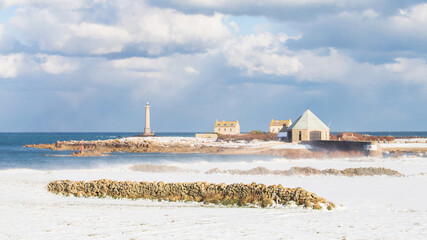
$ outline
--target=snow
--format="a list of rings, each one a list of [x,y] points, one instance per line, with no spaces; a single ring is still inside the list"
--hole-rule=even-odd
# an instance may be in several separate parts
[[[105,166],[99,169],[63,170],[43,170],[13,169],[0,171],[0,239],[160,239],[338,239],[419,239],[427,234],[427,192],[425,187],[427,183],[427,176],[419,174],[427,171],[427,158],[404,158],[382,159],[375,158],[307,160],[292,160],[277,158],[271,161],[233,162],[170,162],[166,164],[185,168],[198,169],[201,173],[152,173],[131,171],[128,165],[116,166]],[[199,181],[232,183],[237,182],[249,183],[280,184],[287,187],[300,187],[317,194],[339,205],[337,209],[330,211],[321,211],[302,209],[298,207],[242,208],[179,202],[163,202],[144,200],[84,198],[68,197],[52,194],[45,189],[49,181],[61,179],[80,180],[90,180],[103,178],[118,180],[185,182]],[[293,166],[308,166],[320,169],[331,168],[343,169],[349,167],[381,166],[398,170],[408,176],[402,177],[388,177],[382,176],[366,177],[318,176],[278,176],[268,175],[246,176],[223,174],[205,174],[204,171],[214,167],[222,169],[248,169],[261,166],[271,169],[287,169]]]
[[[177,145],[208,146],[218,147],[233,148],[243,147],[248,148],[256,148],[263,147],[281,145],[285,143],[278,141],[261,141],[253,140],[249,142],[241,140],[239,141],[218,141],[215,139],[206,138],[184,137],[126,137],[119,140],[123,142],[129,141],[134,143],[138,143],[146,141],[154,142],[160,144]]]
[[[396,139],[395,142],[398,143],[427,143],[427,138],[404,138],[400,139]]]
[[[279,145],[277,145],[272,147],[272,149],[311,149],[313,148],[309,145],[303,144],[287,143],[283,143]]]
[[[401,149],[408,148],[425,148],[427,152],[427,143],[417,143],[409,142],[407,143],[389,143],[381,144],[379,145],[383,148],[403,148]]]

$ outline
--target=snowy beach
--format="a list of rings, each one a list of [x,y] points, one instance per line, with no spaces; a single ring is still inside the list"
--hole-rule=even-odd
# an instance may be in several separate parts
[[[185,169],[198,170],[199,173],[191,172],[141,172],[129,170],[133,164],[107,165],[92,169],[52,170],[9,169],[0,171],[0,213],[3,217],[0,221],[0,239],[64,239],[143,239],[147,238],[186,239],[300,239],[305,238],[330,239],[421,239],[427,232],[427,213],[425,184],[427,184],[427,158],[412,157],[380,159],[376,158],[306,160],[292,160],[280,158],[269,160],[237,161],[215,161],[207,156],[205,161],[189,162],[171,159],[161,163]],[[300,187],[324,197],[338,205],[335,210],[310,210],[294,206],[261,208],[239,207],[228,207],[186,202],[173,202],[103,198],[87,198],[67,197],[50,193],[45,189],[49,181],[61,179],[80,180],[92,180],[104,178],[115,180],[182,182],[247,183],[281,184],[286,187]],[[210,168],[231,169],[248,169],[260,166],[275,169],[286,169],[297,166],[308,166],[320,169],[331,168],[343,169],[350,167],[386,167],[403,173],[406,177],[387,177],[383,176],[361,177],[327,176],[289,176],[253,175],[204,174]]]

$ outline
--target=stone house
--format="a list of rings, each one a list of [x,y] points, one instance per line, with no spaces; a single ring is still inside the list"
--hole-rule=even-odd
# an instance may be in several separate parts
[[[238,120],[234,121],[219,121],[217,119],[214,128],[214,133],[223,134],[240,134],[240,126],[238,122]]]
[[[269,128],[269,132],[272,133],[276,133],[276,134],[280,132],[283,128],[284,127],[288,127],[292,124],[291,119],[287,120],[276,120],[272,119]]]
[[[287,129],[288,135],[288,141],[293,142],[307,141],[320,140],[329,140],[330,135],[330,131],[329,127],[324,124],[321,120],[308,109]]]

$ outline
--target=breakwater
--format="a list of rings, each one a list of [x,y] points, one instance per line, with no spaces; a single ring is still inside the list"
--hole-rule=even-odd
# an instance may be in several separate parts
[[[275,204],[279,204],[286,205],[292,202],[307,208],[320,209],[324,207],[330,210],[336,206],[333,203],[301,188],[286,188],[280,185],[268,185],[254,183],[250,184],[218,184],[202,182],[186,183],[141,182],[129,181],[117,181],[103,179],[91,181],[82,181],[60,180],[50,182],[47,187],[48,191],[58,194],[62,194],[67,196],[72,195],[79,197],[106,197],[136,199],[146,199],[172,201],[189,201],[229,205],[245,206],[250,204],[265,207]]]

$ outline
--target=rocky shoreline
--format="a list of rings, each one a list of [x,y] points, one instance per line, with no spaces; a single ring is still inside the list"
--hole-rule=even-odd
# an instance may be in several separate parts
[[[131,137],[127,138],[90,141],[83,141],[83,146],[86,151],[100,153],[123,152],[146,153],[201,153],[218,154],[269,155],[279,156],[291,159],[310,158],[336,158],[359,157],[367,156],[367,151],[347,151],[319,149],[302,144],[295,144],[276,141],[262,141],[258,140],[246,141],[242,140],[238,141],[218,140],[186,137]],[[415,148],[412,143],[408,144],[382,144],[381,147],[389,156],[399,156],[407,154],[427,154],[427,143],[418,143]],[[72,141],[58,141],[54,143],[25,145],[24,147],[30,147],[60,151],[79,151],[82,145],[81,141]]]
[[[84,150],[104,153],[117,152],[130,152],[141,153],[164,152],[191,153],[211,153],[224,152],[227,150],[237,149],[218,144],[214,145],[210,144],[203,144],[206,142],[195,143],[183,141],[179,143],[171,141],[169,142],[156,141],[154,137],[148,138],[144,138],[142,137],[136,138],[123,139],[114,139],[90,141],[79,141],[57,141],[56,143],[38,144],[25,145],[24,147],[30,147],[60,151],[68,150],[71,151],[79,151],[83,144]]]
[[[276,204],[286,205],[294,202],[298,205],[306,208],[319,209],[325,208],[329,210],[334,208],[335,204],[327,200],[301,188],[286,188],[280,185],[272,185],[268,186],[254,183],[250,184],[218,184],[202,182],[184,183],[144,182],[126,181],[117,181],[102,179],[87,182],[81,181],[59,180],[50,182],[47,186],[48,191],[58,194],[62,194],[66,196],[72,195],[78,197],[106,197],[136,199],[146,199],[172,201],[188,201],[228,205],[246,206],[250,205],[254,206],[267,207]]]
[[[331,168],[322,170],[310,167],[292,167],[287,170],[271,170],[260,166],[248,170],[234,169],[222,170],[218,168],[213,168],[203,172],[206,174],[220,174],[243,175],[269,175],[292,176],[296,175],[305,176],[317,175],[332,176],[344,176],[348,177],[359,176],[385,176],[402,177],[406,175],[391,169],[380,167],[367,167],[347,168],[340,170]],[[174,172],[187,173],[200,173],[200,170],[182,168],[167,165],[147,164],[138,164],[130,167],[130,170],[134,171],[145,172],[168,173]]]
[[[288,170],[270,170],[266,168],[262,167],[258,167],[248,170],[233,169],[229,170],[222,170],[215,168],[209,170],[204,173],[209,174],[221,174],[244,175],[265,175],[269,174],[274,175],[288,176],[297,175],[309,176],[314,175],[322,175],[345,176],[349,177],[356,176],[381,176],[379,175],[402,177],[404,175],[397,171],[385,168],[379,167],[378,168],[372,167],[347,168],[342,170],[332,169],[319,170],[319,169],[308,167],[293,167]]]

